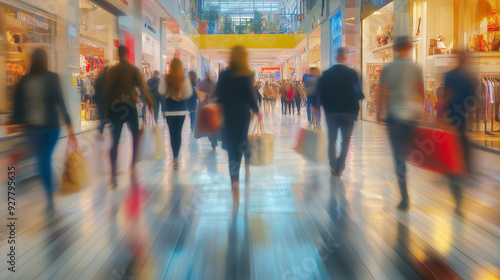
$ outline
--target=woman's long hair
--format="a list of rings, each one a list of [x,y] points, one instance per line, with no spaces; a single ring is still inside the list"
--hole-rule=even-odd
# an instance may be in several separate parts
[[[32,55],[30,74],[40,74],[48,71],[48,56],[45,50],[40,48],[36,48],[38,49],[35,49]]]
[[[181,95],[183,88],[185,78],[184,74],[184,70],[182,66],[182,62],[178,58],[174,58],[170,64],[170,69],[169,74],[165,76],[165,80],[167,88],[166,96],[175,100],[181,100]]]
[[[244,47],[242,46],[235,46],[232,50],[230,56],[229,68],[232,72],[232,76],[240,77],[244,76],[249,77],[253,74],[252,73],[248,65],[247,57],[248,57],[247,53]]]

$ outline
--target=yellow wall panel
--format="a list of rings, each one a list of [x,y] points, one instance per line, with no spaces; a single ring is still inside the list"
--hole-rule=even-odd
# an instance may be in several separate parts
[[[272,48],[283,49],[290,49],[294,48],[305,38],[306,34],[229,34],[225,35],[190,35],[191,39],[197,44],[200,49],[229,49],[237,45],[241,45],[251,49],[268,49]]]

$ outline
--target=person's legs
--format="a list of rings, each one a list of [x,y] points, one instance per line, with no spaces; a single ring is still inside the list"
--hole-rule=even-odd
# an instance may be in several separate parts
[[[42,183],[44,187],[46,193],[48,204],[48,209],[53,208],[53,196],[54,188],[52,178],[52,155],[59,136],[60,128],[30,128],[28,131],[28,137],[32,147],[35,155],[37,159],[38,170],[40,174]]]
[[[195,127],[196,115],[196,111],[191,111],[190,114],[190,124],[191,132],[194,132]]]
[[[409,198],[407,189],[406,174],[406,165],[405,154],[404,154],[407,143],[405,143],[407,139],[404,133],[408,133],[412,132],[406,127],[406,125],[396,120],[390,119],[387,121],[388,125],[388,130],[389,138],[391,145],[395,167],[396,175],[402,199],[400,204],[398,206],[399,209],[406,210],[408,207],[409,202]]]
[[[463,202],[462,193],[462,188],[460,185],[460,178],[455,176],[449,176],[448,178],[450,190],[455,201],[455,213],[460,215],[462,212],[461,213],[462,200]]]
[[[229,170],[231,181],[231,182],[233,184],[233,188],[235,183],[239,182],[239,174],[241,162],[242,155],[242,151],[235,145],[232,142],[227,149],[228,153],[229,165]]]
[[[132,156],[132,162],[131,166],[132,170],[132,176],[135,176],[135,170],[134,170],[136,162],[137,155],[139,142],[139,126],[138,113],[136,107],[137,106],[130,106],[130,114],[127,116],[126,121],[129,129],[132,135],[133,144],[132,151],[133,155]]]
[[[159,102],[155,100],[153,110],[154,117],[153,117],[155,122],[158,123],[159,106]]]
[[[124,122],[119,118],[115,116],[112,119],[112,145],[110,150],[110,154],[111,172],[113,186],[116,187],[116,183],[117,163],[117,154],[119,142],[123,125]]]
[[[328,128],[328,151],[330,166],[333,172],[337,174],[340,171],[337,166],[336,146],[339,124],[338,126],[337,114],[329,114],[331,115],[327,115],[326,119]]]
[[[296,100],[295,102],[297,109],[297,113],[300,117],[300,111],[301,101],[300,100]]]
[[[309,100],[310,99],[306,99],[307,109],[306,108],[307,112],[308,122],[311,123],[312,121],[311,108],[311,104]]]
[[[181,137],[182,129],[185,118],[185,116],[167,116],[167,123],[169,128],[171,145],[173,153],[174,161],[178,159],[181,143]]]
[[[354,125],[355,115],[351,114],[341,114],[340,118],[339,127],[342,135],[342,139],[341,150],[337,162],[338,171],[341,172],[345,169],[345,163],[349,147],[351,137]]]

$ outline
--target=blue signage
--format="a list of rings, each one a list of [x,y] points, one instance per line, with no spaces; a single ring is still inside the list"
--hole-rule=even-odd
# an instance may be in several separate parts
[[[335,52],[338,48],[342,47],[342,16],[341,11],[334,16],[330,19],[331,42],[330,43],[330,65],[333,65],[335,62]]]

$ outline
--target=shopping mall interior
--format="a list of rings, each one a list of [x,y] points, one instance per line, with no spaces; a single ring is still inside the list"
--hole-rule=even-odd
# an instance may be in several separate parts
[[[5,224],[1,229],[0,249],[5,259],[0,266],[0,279],[481,279],[500,280],[500,0],[4,0],[0,0],[0,167],[5,199],[0,201],[0,216]],[[397,130],[420,149],[421,161],[408,152],[398,162],[391,123],[386,119],[383,104],[392,102],[386,69],[402,59],[397,38],[407,38],[408,60],[420,73],[417,115],[411,131]],[[224,77],[234,77],[234,46],[243,46],[252,79],[250,104],[242,109],[251,117],[241,123],[245,140],[237,151],[244,159],[235,188],[228,128],[232,121],[222,97]],[[323,102],[338,89],[311,85],[309,79],[318,72],[318,84],[331,84],[326,73],[341,64],[354,71],[363,98],[358,98],[350,132],[341,128],[332,133],[333,115]],[[104,77],[125,64],[138,68],[132,113],[133,118],[116,137],[116,122],[102,105],[114,85]],[[159,84],[169,85],[179,59],[186,80],[193,73],[194,110],[171,111],[166,104],[170,91],[161,92],[153,74],[159,71]],[[465,89],[450,85],[451,74],[464,70],[470,88],[460,129],[446,124],[451,94]],[[46,52],[46,70],[57,74],[53,85],[39,83],[33,56],[39,48]],[[210,108],[225,116],[218,127],[200,132]],[[417,130],[447,134],[451,148],[436,140],[417,138]],[[347,141],[345,169],[338,171],[331,162]],[[144,88],[162,94],[155,110],[149,110]],[[50,128],[39,113],[46,109],[59,125]],[[178,133],[173,130],[172,116],[183,117]],[[408,205],[401,207],[403,177]],[[44,133],[51,129],[57,131],[51,143]],[[128,55],[121,57],[118,50],[125,45]],[[123,76],[117,79],[122,84],[132,83]],[[343,59],[339,60],[338,49],[344,49]],[[353,133],[346,141],[343,133]],[[27,117],[18,119],[21,110]],[[400,175],[402,161],[405,175]],[[113,164],[113,153],[119,156]]]

